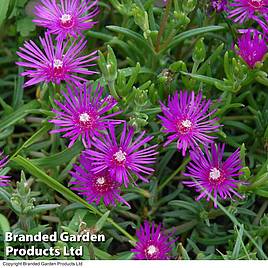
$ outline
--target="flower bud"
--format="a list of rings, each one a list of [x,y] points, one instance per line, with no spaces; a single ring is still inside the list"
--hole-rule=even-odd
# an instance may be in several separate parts
[[[148,115],[147,115],[143,113],[135,112],[131,118],[130,119],[129,124],[135,128],[136,132],[138,132],[142,130],[148,123]]]
[[[117,60],[114,53],[112,48],[108,45],[107,62],[101,51],[99,51],[99,59],[98,61],[99,67],[104,77],[107,82],[113,82],[116,80],[117,76]]]
[[[205,45],[203,41],[204,41],[204,38],[200,38],[202,39],[199,39],[195,46],[193,53],[193,56],[192,57],[194,62],[199,63],[203,62],[205,60],[206,54],[206,50]]]
[[[148,33],[150,27],[149,26],[148,13],[144,10],[143,10],[138,6],[135,4],[133,4],[132,9],[132,14],[134,18],[134,22],[143,30],[146,39],[146,33]]]
[[[232,58],[233,75],[234,80],[239,81],[245,81],[247,79],[248,75],[248,70],[247,66],[240,61],[239,61],[234,58]]]
[[[188,14],[194,10],[196,6],[197,2],[197,0],[184,0],[182,4],[182,8],[184,12]]]
[[[13,196],[10,200],[12,208],[18,213],[21,213],[22,211],[21,207],[21,203],[18,197],[17,196]]]
[[[149,96],[151,103],[156,104],[159,102],[159,97],[160,99],[157,89],[155,87],[154,82],[149,88]]]
[[[188,25],[190,22],[190,20],[185,13],[178,11],[174,11],[174,16],[177,21],[177,25],[182,27]]]
[[[135,94],[134,101],[136,105],[142,107],[146,105],[148,101],[148,91],[146,90],[142,90],[138,88],[139,89],[135,89]]]
[[[176,73],[181,71],[188,72],[187,69],[186,64],[182,61],[181,60],[176,62],[175,62],[170,65],[169,68],[172,72]]]
[[[113,81],[116,80],[117,76],[117,60],[112,48],[108,45],[107,63],[107,68],[109,77],[108,78],[109,81]]]
[[[123,97],[127,96],[128,92],[126,90],[126,78],[122,70],[119,70],[118,72],[118,76],[116,82],[116,90],[121,97]]]

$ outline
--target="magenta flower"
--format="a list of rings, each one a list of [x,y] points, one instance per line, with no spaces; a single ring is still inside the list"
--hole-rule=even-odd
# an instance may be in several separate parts
[[[27,76],[31,79],[25,83],[25,87],[40,83],[41,82],[52,82],[59,85],[61,81],[71,84],[80,85],[81,82],[88,81],[81,77],[77,76],[77,74],[91,75],[97,73],[94,71],[90,71],[86,68],[97,65],[90,62],[97,60],[96,51],[88,55],[80,55],[88,42],[82,39],[78,42],[62,41],[61,39],[57,41],[56,47],[54,47],[52,40],[51,35],[45,33],[45,38],[40,38],[43,51],[32,41],[26,41],[23,47],[20,48],[21,52],[17,52],[18,55],[26,61],[16,63],[16,64],[27,68],[25,72],[21,73],[22,76]]]
[[[141,225],[139,229],[137,229],[136,233],[138,240],[134,249],[130,250],[135,253],[135,259],[142,260],[166,260],[170,259],[169,253],[172,249],[172,244],[174,244],[176,240],[170,240],[173,233],[166,235],[161,228],[161,223],[156,227],[154,221],[151,227],[149,222],[145,221],[143,226]]]
[[[40,0],[41,3],[37,4],[34,11],[36,17],[33,21],[38,25],[44,27],[48,29],[48,33],[56,34],[58,35],[57,39],[63,38],[63,39],[70,35],[76,38],[79,34],[81,36],[83,31],[87,30],[93,27],[97,23],[92,20],[99,12],[98,5],[97,7],[98,1],[84,0],[64,0],[66,1],[61,0],[59,4],[56,0]]]
[[[232,19],[235,22],[242,24],[245,20],[249,19],[253,19],[254,20],[259,21],[259,17],[256,15],[262,15],[266,16],[268,12],[268,0],[234,0],[229,4],[230,8],[228,12],[229,16],[228,17]]]
[[[214,198],[214,206],[217,207],[217,202],[218,194],[222,199],[231,198],[232,200],[232,195],[235,195],[242,199],[242,196],[235,191],[240,181],[233,178],[239,176],[243,174],[240,170],[242,167],[240,157],[240,149],[238,149],[230,156],[223,162],[224,146],[212,144],[210,152],[206,146],[205,151],[204,155],[201,150],[191,151],[190,155],[192,161],[187,165],[188,172],[183,175],[194,178],[197,181],[183,181],[184,184],[190,187],[194,187],[200,194],[195,200],[199,200],[202,198],[210,199],[211,194]]]
[[[70,182],[73,186],[71,189],[77,191],[81,195],[85,197],[89,204],[94,202],[98,205],[102,199],[105,206],[111,205],[115,207],[117,202],[125,204],[130,207],[130,206],[120,195],[121,190],[120,188],[120,184],[112,179],[108,171],[101,172],[96,176],[92,171],[92,166],[90,162],[82,155],[80,158],[80,166],[74,165],[74,171],[69,172],[75,180]]]
[[[208,118],[216,112],[216,109],[208,113],[211,104],[211,100],[202,100],[202,94],[200,91],[196,97],[194,92],[189,93],[186,91],[180,91],[179,95],[177,91],[173,97],[169,96],[168,101],[168,105],[166,106],[161,102],[161,106],[164,116],[158,116],[162,120],[162,124],[164,128],[165,128],[163,132],[173,134],[170,136],[168,136],[168,141],[163,145],[165,146],[169,144],[175,140],[177,140],[177,146],[178,150],[182,150],[183,157],[185,154],[188,147],[190,147],[193,149],[198,146],[198,143],[206,144],[212,142],[215,137],[207,135],[217,131],[218,131],[219,125],[213,125],[217,122],[218,118],[210,119]]]
[[[237,52],[238,56],[239,54],[243,60],[247,63],[249,67],[253,69],[255,66],[257,62],[261,62],[263,59],[268,50],[266,43],[263,36],[256,30],[255,31],[249,30],[241,36],[238,40],[238,46],[239,50]]]
[[[0,175],[0,187],[7,186],[9,186],[10,180],[9,181],[10,176]],[[3,152],[0,152],[0,156],[2,159],[0,161],[0,170],[1,170],[5,167],[8,162],[8,156],[3,156]]]
[[[223,11],[226,11],[227,9],[227,0],[211,0],[211,5],[214,10],[219,13]]]
[[[91,170],[97,174],[108,169],[112,178],[113,178],[120,183],[124,183],[126,187],[128,186],[130,179],[135,183],[133,175],[138,178],[139,178],[145,182],[149,182],[143,175],[150,175],[155,169],[146,166],[149,164],[154,164],[156,159],[154,156],[158,153],[154,150],[157,145],[147,147],[143,149],[139,148],[154,138],[150,136],[144,138],[145,132],[144,130],[134,141],[134,129],[132,128],[127,129],[127,125],[125,122],[119,143],[115,138],[120,135],[115,135],[115,127],[112,125],[109,126],[109,131],[100,139],[95,139],[92,143],[95,148],[94,150],[88,149],[85,152],[87,158],[91,161],[94,168]]]
[[[54,101],[59,108],[59,110],[53,109],[53,112],[56,113],[56,117],[48,121],[61,128],[54,130],[50,133],[59,133],[66,132],[63,136],[65,138],[70,138],[70,142],[69,146],[70,148],[81,135],[82,141],[85,147],[90,147],[93,140],[97,137],[107,128],[108,124],[118,124],[122,122],[121,120],[112,120],[113,116],[117,115],[122,112],[120,111],[112,113],[107,113],[110,111],[116,106],[117,102],[111,95],[102,98],[103,88],[98,84],[97,88],[93,90],[92,86],[87,86],[86,83],[78,88],[73,87],[73,91],[67,86],[67,95],[63,90],[61,93],[65,100],[64,104],[56,100]]]

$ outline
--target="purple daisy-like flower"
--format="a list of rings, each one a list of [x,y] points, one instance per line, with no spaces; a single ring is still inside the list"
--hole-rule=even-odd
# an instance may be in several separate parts
[[[81,36],[83,31],[87,30],[93,27],[97,23],[92,20],[99,12],[98,5],[98,1],[84,0],[83,1],[79,0],[62,0],[57,2],[57,0],[40,0],[40,3],[35,6],[34,12],[36,17],[33,21],[38,25],[47,28],[49,33],[56,34],[58,35],[58,38],[65,38],[70,35],[76,38],[79,34]]]
[[[172,244],[174,244],[176,240],[170,239],[173,233],[166,235],[162,229],[161,231],[161,223],[156,227],[154,221],[151,227],[149,222],[145,221],[143,226],[141,225],[139,229],[137,229],[136,233],[138,240],[134,249],[130,250],[135,253],[135,259],[142,260],[166,260],[170,259],[169,253],[172,249]]]
[[[266,42],[263,36],[256,30],[252,31],[253,30],[249,30],[241,36],[238,40],[238,46],[239,50],[237,52],[238,56],[239,54],[243,60],[247,63],[249,67],[253,69],[255,66],[257,62],[261,62],[263,59],[268,50]]]
[[[121,113],[121,111],[111,113],[107,113],[110,111],[116,106],[117,102],[113,97],[109,95],[103,98],[102,99],[103,89],[99,83],[97,87],[94,91],[92,86],[88,86],[85,84],[78,88],[74,87],[72,91],[70,87],[67,87],[67,95],[63,90],[61,93],[65,100],[64,103],[54,100],[59,109],[60,110],[52,109],[56,116],[55,118],[48,121],[61,128],[54,130],[50,133],[59,133],[66,132],[63,136],[65,138],[70,138],[70,142],[69,146],[70,148],[81,135],[82,141],[85,147],[90,147],[93,140],[100,135],[101,131],[103,131],[107,128],[108,124],[118,124],[122,122],[122,120],[112,120],[112,117]]]
[[[69,183],[73,185],[70,189],[77,191],[80,195],[84,196],[89,203],[93,203],[94,202],[98,205],[102,199],[105,206],[111,205],[116,207],[116,202],[123,203],[130,207],[130,206],[120,195],[121,191],[120,184],[112,179],[108,171],[103,171],[96,175],[92,171],[92,164],[82,155],[80,158],[80,166],[74,165],[74,171],[69,172],[75,180]]]
[[[211,5],[214,10],[219,13],[223,11],[226,11],[227,9],[227,0],[211,0]]]
[[[95,51],[88,55],[81,55],[81,52],[85,49],[87,42],[83,39],[76,41],[63,41],[62,39],[58,40],[55,47],[50,34],[45,34],[45,38],[40,38],[43,51],[31,40],[24,43],[24,47],[20,47],[21,52],[17,52],[18,56],[26,61],[15,63],[18,65],[29,69],[21,73],[22,76],[27,76],[31,79],[25,83],[25,87],[40,83],[41,82],[52,82],[59,85],[61,81],[71,84],[79,85],[87,80],[81,77],[77,76],[77,74],[91,75],[97,73],[86,68],[97,65],[90,63],[98,58],[96,55],[97,51]]]
[[[9,181],[10,176],[0,175],[0,187],[7,186],[9,186],[10,180]],[[0,161],[0,170],[1,170],[5,167],[8,162],[8,156],[3,156],[3,152],[0,152],[0,156],[2,159]]]
[[[259,18],[256,14],[262,15],[266,16],[268,12],[268,0],[234,0],[229,4],[228,17],[230,18],[235,22],[242,24],[245,20],[249,19],[253,19],[259,22]]]
[[[124,183],[126,187],[128,186],[130,179],[134,182],[133,174],[145,182],[149,182],[143,175],[151,175],[154,169],[145,165],[154,164],[156,159],[155,156],[158,153],[154,150],[157,145],[150,146],[140,150],[140,147],[152,140],[152,135],[144,138],[145,132],[144,130],[134,141],[134,128],[128,128],[125,122],[124,125],[119,142],[117,142],[115,131],[115,127],[112,125],[109,126],[109,131],[101,139],[97,139],[92,142],[95,148],[94,150],[88,149],[84,152],[94,167],[92,171],[97,174],[105,170],[108,170],[113,178],[120,183]]]
[[[170,136],[168,136],[168,141],[163,145],[165,146],[169,144],[175,140],[177,140],[177,146],[178,150],[182,150],[183,157],[184,156],[188,147],[190,147],[193,149],[198,146],[198,143],[206,144],[212,142],[215,137],[207,135],[217,131],[218,131],[219,125],[213,125],[217,122],[218,118],[210,119],[208,118],[216,112],[215,110],[208,112],[211,104],[211,100],[202,100],[202,94],[203,93],[199,92],[196,97],[194,92],[189,93],[186,91],[180,91],[180,93],[176,92],[173,97],[169,96],[168,101],[168,105],[166,106],[161,102],[161,108],[164,116],[158,116],[162,120],[162,124],[164,128],[163,132],[168,133],[174,133]]]
[[[223,157],[225,145],[219,145],[212,144],[210,151],[206,146],[205,151],[205,155],[201,150],[191,151],[190,155],[191,157],[191,162],[187,165],[188,172],[183,175],[194,178],[197,181],[183,181],[184,184],[190,187],[194,187],[200,194],[195,200],[199,200],[202,198],[210,199],[210,195],[214,197],[214,206],[217,207],[217,199],[219,195],[221,199],[231,198],[232,200],[232,195],[236,195],[237,197],[242,198],[242,196],[235,191],[240,181],[233,178],[239,176],[244,173],[239,171],[242,167],[240,156],[240,149],[238,149],[230,156],[223,162]]]

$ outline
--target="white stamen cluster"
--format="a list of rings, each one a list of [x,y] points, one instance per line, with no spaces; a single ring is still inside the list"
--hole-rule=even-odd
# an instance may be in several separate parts
[[[210,171],[209,175],[210,179],[214,180],[218,180],[220,178],[221,174],[221,172],[216,168],[212,168]]]
[[[118,161],[120,163],[126,160],[126,153],[121,150],[120,150],[113,155],[113,156],[117,162]]]
[[[63,24],[71,21],[72,20],[72,16],[69,14],[63,14],[60,19]]]
[[[62,61],[58,59],[54,59],[53,66],[56,68],[62,68],[63,64],[63,61]]]
[[[190,120],[186,119],[187,120],[184,120],[181,122],[182,126],[186,128],[190,128],[192,126],[192,122]]]
[[[158,249],[153,245],[151,245],[147,248],[146,252],[147,250],[147,254],[152,255],[156,253],[157,253]]]
[[[97,184],[102,185],[105,183],[105,178],[103,177],[99,177],[98,179],[97,177],[97,181],[96,179]]]
[[[84,113],[80,114],[79,118],[80,122],[81,122],[85,123],[90,121],[91,118],[89,114],[87,113]]]

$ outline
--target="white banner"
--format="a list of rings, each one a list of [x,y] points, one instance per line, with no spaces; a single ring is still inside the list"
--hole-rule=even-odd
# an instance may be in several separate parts
[[[66,267],[79,267],[84,268],[92,267],[103,268],[101,267],[110,268],[132,268],[159,267],[164,265],[167,268],[226,268],[227,265],[228,268],[237,267],[241,267],[245,268],[254,266],[254,268],[258,268],[259,267],[264,268],[268,267],[268,261],[225,261],[211,261],[172,261],[139,261],[135,260],[127,261],[123,260],[117,261],[118,260],[110,261],[90,261],[53,261],[0,261],[0,268],[26,267],[30,268],[43,267],[49,268]]]

